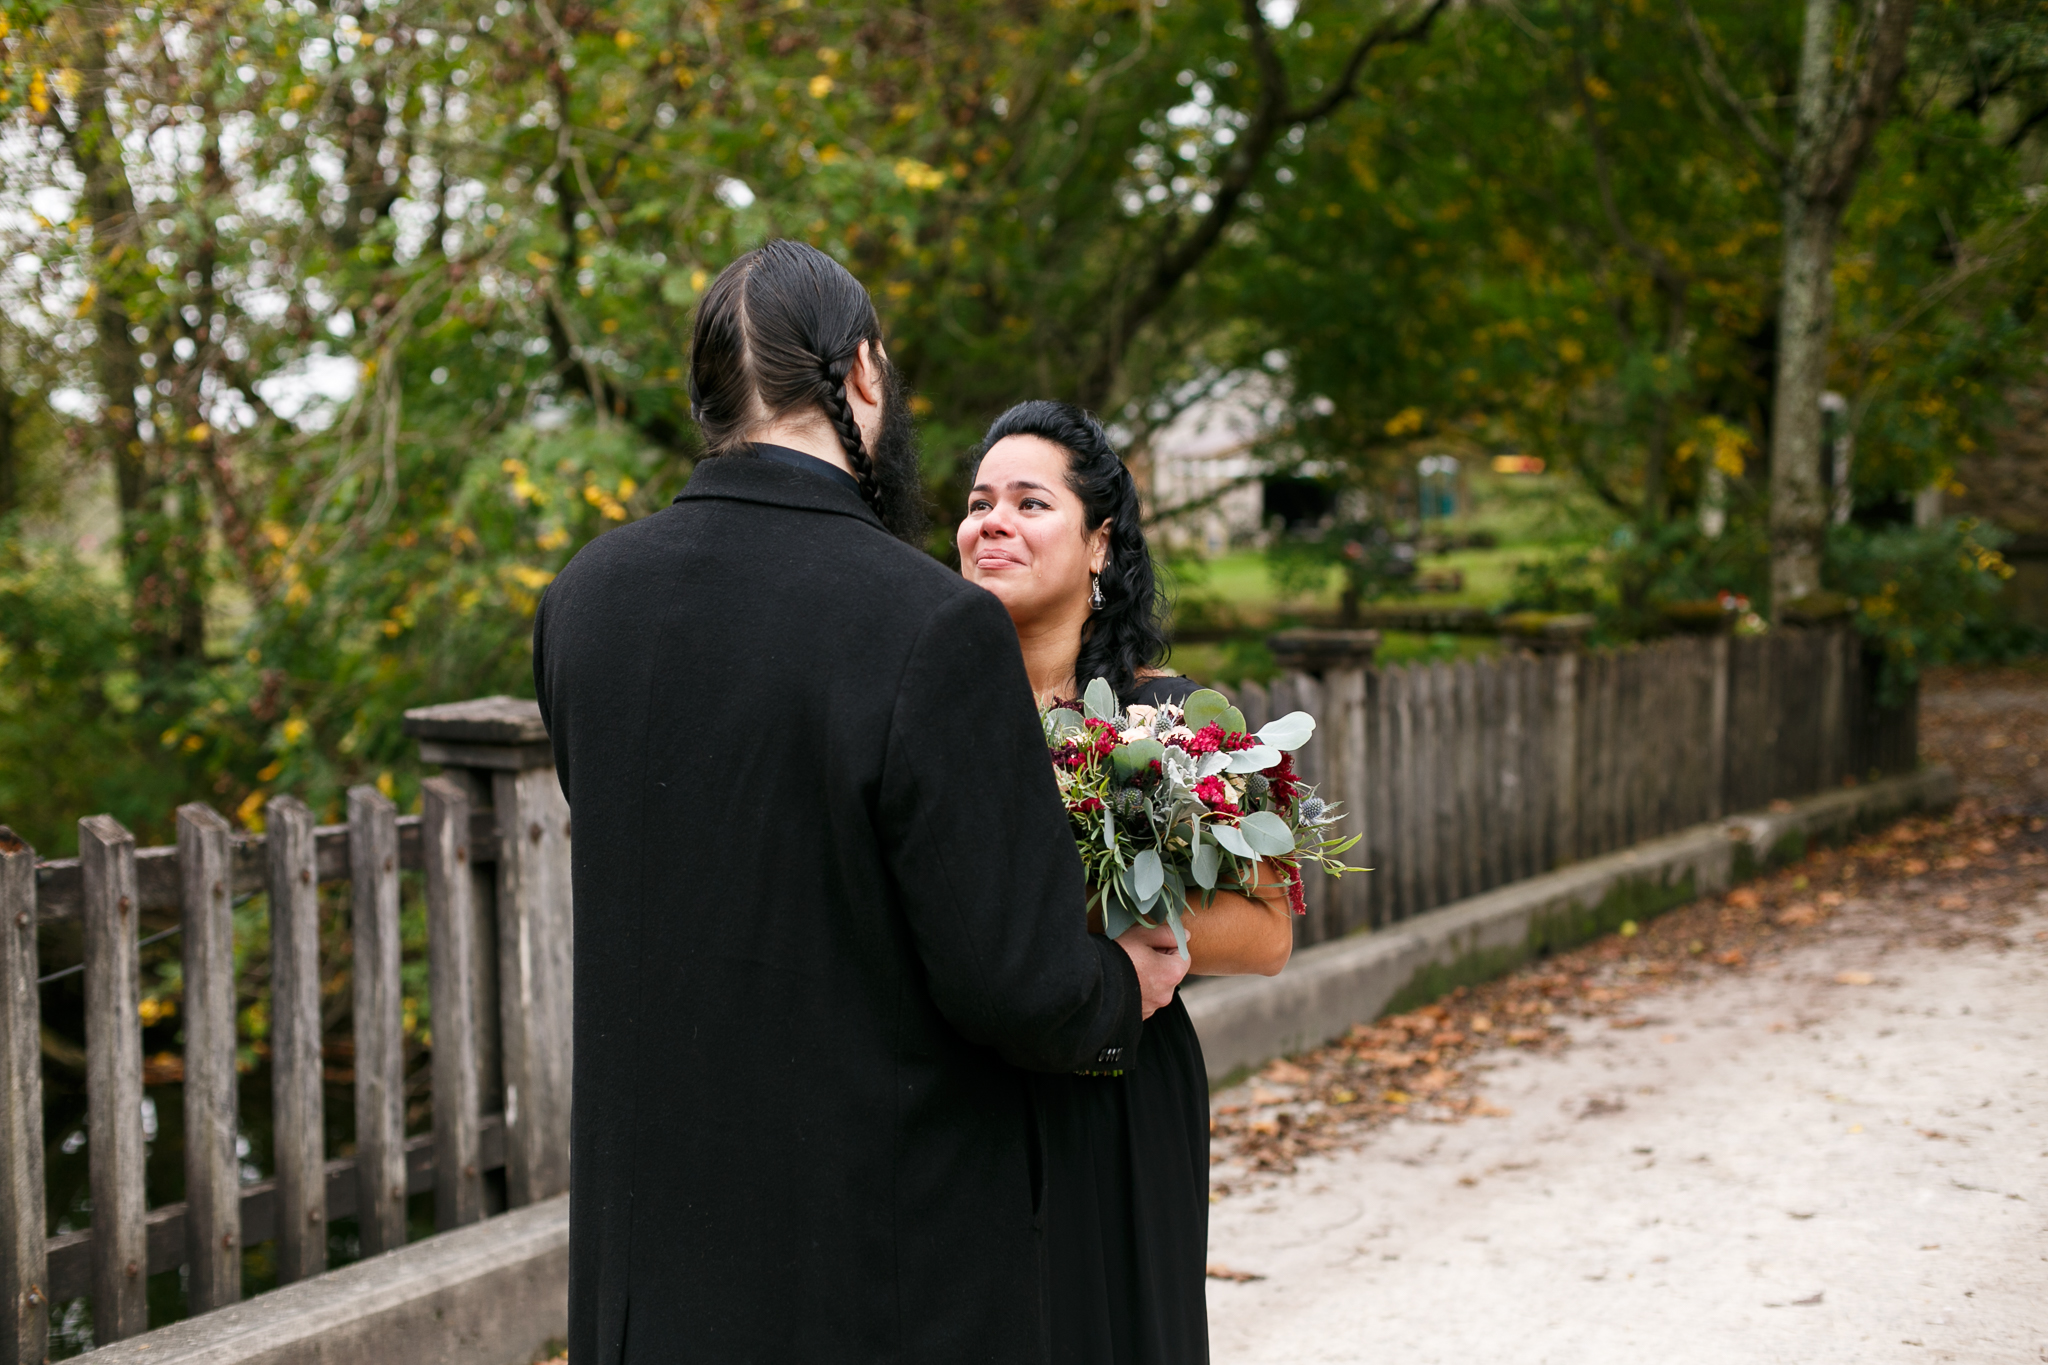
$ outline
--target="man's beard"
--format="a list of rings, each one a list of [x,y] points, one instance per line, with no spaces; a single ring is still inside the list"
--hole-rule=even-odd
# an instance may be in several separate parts
[[[918,435],[910,409],[908,389],[894,363],[886,363],[880,430],[868,454],[878,490],[878,515],[891,534],[921,549],[929,521],[918,450]]]

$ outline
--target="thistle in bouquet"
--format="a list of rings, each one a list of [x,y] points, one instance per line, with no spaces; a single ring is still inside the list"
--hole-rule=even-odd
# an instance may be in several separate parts
[[[1105,931],[1114,938],[1135,924],[1168,925],[1186,955],[1187,932],[1181,918],[1190,894],[1206,906],[1218,889],[1253,894],[1259,890],[1261,861],[1284,879],[1294,913],[1304,912],[1302,874],[1311,867],[1334,877],[1361,870],[1340,861],[1359,839],[1334,830],[1344,813],[1299,779],[1294,754],[1314,736],[1315,718],[1297,710],[1251,733],[1241,712],[1216,690],[1197,690],[1180,705],[1119,707],[1113,688],[1098,677],[1077,701],[1056,703],[1042,714],[1047,745]]]

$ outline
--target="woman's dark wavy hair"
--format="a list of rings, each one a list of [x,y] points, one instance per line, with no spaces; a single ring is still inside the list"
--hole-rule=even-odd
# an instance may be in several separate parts
[[[1037,436],[1062,448],[1068,455],[1067,485],[1084,505],[1084,532],[1091,533],[1107,519],[1111,527],[1106,558],[1098,580],[1104,602],[1085,629],[1074,676],[1081,687],[1098,676],[1106,679],[1122,697],[1135,688],[1141,672],[1164,662],[1170,650],[1166,630],[1166,600],[1157,580],[1143,532],[1138,487],[1097,418],[1077,406],[1050,400],[1029,400],[1010,408],[992,423],[974,457],[975,470],[990,449],[1008,436]]]
[[[725,267],[703,296],[693,330],[689,389],[692,411],[713,456],[743,448],[749,430],[815,403],[831,422],[869,505],[881,513],[883,493],[847,399],[846,381],[863,340],[878,350],[883,335],[871,296],[848,271],[830,256],[804,243],[775,238]]]

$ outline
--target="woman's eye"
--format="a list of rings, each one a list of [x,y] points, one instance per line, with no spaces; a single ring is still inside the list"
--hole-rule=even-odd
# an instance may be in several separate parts
[[[1021,506],[1027,509],[1044,509],[1050,506],[1041,500],[1034,498],[1027,498],[1022,501]]]

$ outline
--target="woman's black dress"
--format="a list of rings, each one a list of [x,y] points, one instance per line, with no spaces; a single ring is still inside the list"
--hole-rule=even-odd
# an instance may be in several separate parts
[[[1207,1074],[1193,1024],[1179,995],[1147,1021],[1132,1065],[1120,1076],[1048,1075],[1034,1077],[1045,1146],[1045,1235],[1052,1365],[1202,1365],[1209,1360],[1205,1294],[1209,1150]],[[1196,686],[1179,676],[1148,680],[1122,699],[1126,705],[1182,701]]]

